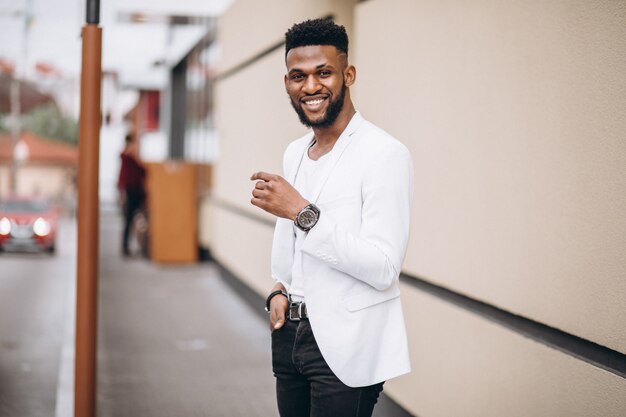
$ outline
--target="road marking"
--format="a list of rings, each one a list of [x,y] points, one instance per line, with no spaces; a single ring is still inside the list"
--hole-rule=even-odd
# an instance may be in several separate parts
[[[74,405],[74,354],[75,332],[76,288],[75,280],[72,275],[71,283],[68,286],[66,298],[65,328],[58,376],[55,417],[72,417]]]
[[[76,267],[75,256],[70,255],[71,259],[71,274],[67,286],[65,298],[65,312],[64,321],[65,325],[61,351],[60,363],[58,376],[55,413],[55,417],[73,417],[74,413],[74,377],[75,331],[76,307]],[[69,249],[75,253],[75,247],[73,244]]]

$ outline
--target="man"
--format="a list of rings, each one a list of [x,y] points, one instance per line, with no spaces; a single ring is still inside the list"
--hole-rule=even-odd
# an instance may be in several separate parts
[[[137,143],[132,140],[132,135],[128,134],[125,138],[125,147],[120,156],[121,160],[121,164],[118,182],[118,189],[123,210],[124,218],[124,226],[122,240],[122,255],[126,257],[130,256],[129,243],[130,231],[133,218],[136,212],[143,207],[146,195],[145,190],[145,178],[146,172],[144,167],[140,160]]]
[[[410,206],[412,198],[412,161],[406,147],[386,133],[367,121],[356,111],[349,92],[356,79],[356,69],[348,62],[348,38],[344,28],[324,18],[295,24],[286,34],[286,65],[285,86],[292,104],[302,123],[313,131],[290,144],[284,155],[284,177],[259,171],[250,178],[256,181],[250,203],[277,216],[272,255],[272,275],[277,282],[267,299],[272,335],[273,370],[276,377],[278,406],[281,417],[371,416],[384,381],[410,371],[405,329],[399,296],[399,277],[408,239]]]

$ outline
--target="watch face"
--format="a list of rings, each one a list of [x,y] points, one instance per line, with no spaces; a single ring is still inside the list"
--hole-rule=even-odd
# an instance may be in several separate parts
[[[306,232],[313,228],[319,219],[320,214],[320,210],[314,204],[310,204],[310,205],[304,208],[300,211],[296,217],[295,221],[295,225],[302,230]]]
[[[300,214],[298,218],[298,223],[299,223],[301,227],[307,228],[311,227],[315,224],[317,220],[317,216],[315,212],[311,209],[304,209]]]

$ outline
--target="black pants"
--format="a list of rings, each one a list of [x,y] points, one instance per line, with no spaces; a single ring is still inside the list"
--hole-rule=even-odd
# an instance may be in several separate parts
[[[141,189],[125,189],[125,200],[123,208],[124,214],[124,227],[122,239],[122,248],[124,254],[129,254],[129,240],[132,221],[135,213],[143,207],[145,200],[145,192]]]
[[[273,369],[275,377],[279,412],[281,417],[371,417],[374,406],[383,387],[383,383],[357,388],[348,387],[335,376],[320,353],[308,320],[297,322],[287,321],[282,328],[272,333],[272,355]]]

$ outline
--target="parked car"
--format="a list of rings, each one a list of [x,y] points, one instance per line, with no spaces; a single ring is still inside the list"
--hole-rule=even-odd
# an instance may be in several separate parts
[[[56,240],[58,224],[58,211],[51,202],[45,199],[37,198],[13,197],[0,201],[0,251],[9,250],[25,251],[40,250],[53,254],[56,249]]]

